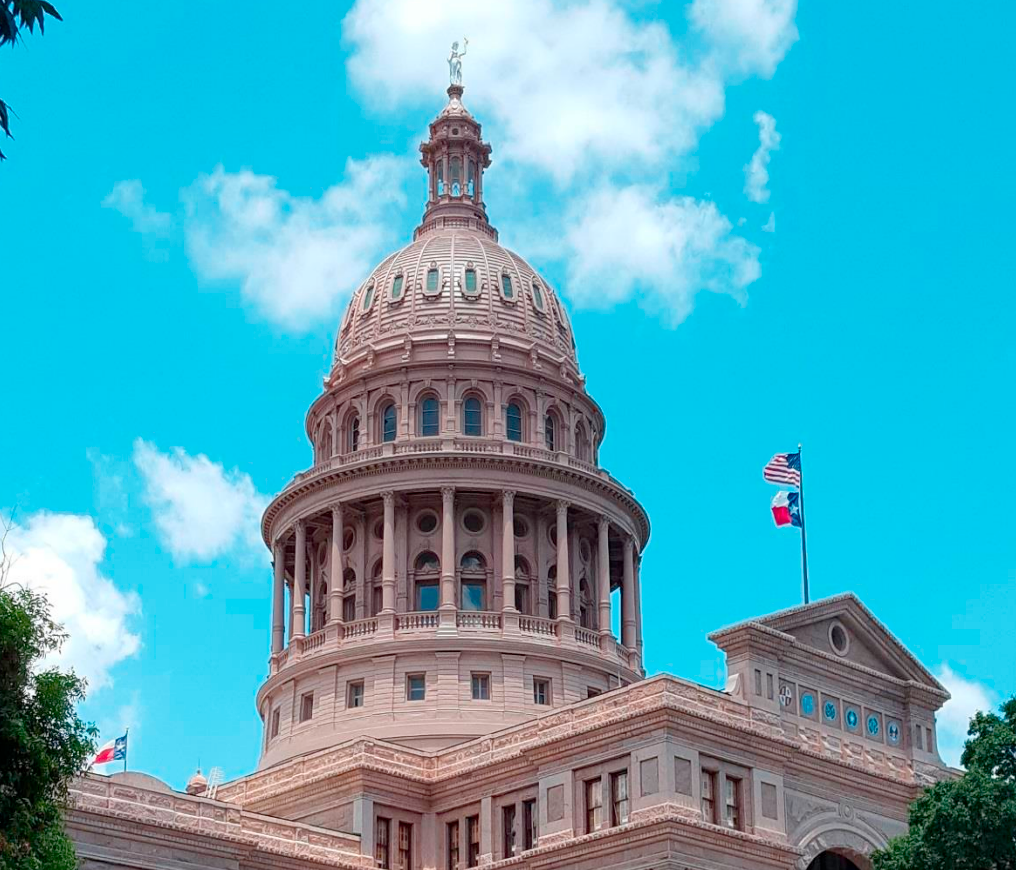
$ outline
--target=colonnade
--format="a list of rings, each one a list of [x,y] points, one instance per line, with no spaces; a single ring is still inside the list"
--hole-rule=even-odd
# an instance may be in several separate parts
[[[305,636],[307,623],[306,602],[308,590],[307,551],[307,521],[299,518],[276,537],[273,544],[273,578],[271,650],[275,655],[285,648],[285,623],[286,549],[291,538],[294,551],[290,616],[290,638]],[[457,611],[455,487],[441,487],[441,563],[438,613],[453,614]],[[639,582],[635,539],[625,532],[617,530],[623,537],[623,564],[621,590],[621,644],[629,649],[641,651],[641,624]],[[329,567],[326,625],[341,624],[343,619],[344,574],[347,566],[343,543],[347,511],[342,502],[330,504]],[[499,494],[501,522],[501,559],[500,572],[502,613],[518,615],[515,603],[516,565],[514,490],[502,490]],[[381,578],[381,609],[377,616],[383,618],[396,613],[397,575],[395,543],[396,533],[395,513],[397,494],[391,491],[380,492],[383,505],[383,520]],[[556,505],[556,621],[563,624],[573,624],[569,536],[569,501],[557,500]],[[600,634],[611,634],[610,552],[611,520],[602,515],[597,521],[596,608]]]

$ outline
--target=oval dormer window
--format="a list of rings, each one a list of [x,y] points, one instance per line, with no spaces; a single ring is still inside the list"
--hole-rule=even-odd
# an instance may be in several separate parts
[[[514,296],[514,290],[512,280],[510,274],[506,272],[502,272],[502,293],[505,299],[509,300],[513,300]]]
[[[534,281],[532,288],[532,295],[535,306],[539,312],[543,313],[545,310],[545,306],[543,293],[538,283]]]
[[[404,276],[400,273],[395,276],[393,281],[391,293],[391,300],[394,302],[400,300],[402,296],[404,280]]]
[[[436,295],[440,292],[439,277],[439,270],[435,267],[428,269],[426,276],[425,291],[427,295]]]
[[[364,294],[362,309],[365,312],[370,309],[374,298],[374,285],[369,285]]]
[[[464,281],[464,294],[471,297],[478,295],[478,287],[476,270],[473,268],[468,268],[465,270]]]

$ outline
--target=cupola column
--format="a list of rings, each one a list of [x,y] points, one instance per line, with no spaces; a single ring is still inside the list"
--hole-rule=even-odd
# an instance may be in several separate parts
[[[611,635],[610,569],[609,564],[609,520],[604,516],[600,516],[598,523],[597,586],[598,592],[599,610],[598,614],[599,628],[601,635]]]
[[[395,542],[394,493],[390,491],[381,492],[384,508],[383,531],[382,577],[382,613],[394,613],[395,609],[396,586],[395,569]]]
[[[515,491],[505,490],[502,494],[502,608],[503,612],[515,612],[515,568],[514,515],[513,508]]]
[[[636,646],[640,662],[641,663],[643,652],[643,632],[641,602],[641,557],[635,558],[634,571],[634,598]]]
[[[295,525],[295,576],[294,580],[293,637],[304,636],[306,632],[306,605],[305,601],[306,591],[306,528],[304,520],[296,520]]]
[[[635,650],[636,644],[635,586],[634,571],[634,539],[628,536],[624,543],[624,566],[622,592],[622,644],[630,650]]]
[[[280,652],[284,649],[285,626],[285,547],[281,536],[275,540],[273,547],[273,600],[271,646],[271,652],[275,654]]]
[[[568,539],[568,516],[569,502],[561,500],[557,502],[557,579],[558,619],[571,622],[571,582],[569,562]]]
[[[440,609],[447,611],[456,609],[455,579],[455,513],[454,509],[455,495],[455,487],[442,487],[442,540]]]
[[[328,623],[336,623],[342,621],[343,576],[344,572],[343,543],[344,524],[343,509],[341,503],[336,503],[331,506],[332,522],[331,547],[329,563],[330,571],[329,588]]]

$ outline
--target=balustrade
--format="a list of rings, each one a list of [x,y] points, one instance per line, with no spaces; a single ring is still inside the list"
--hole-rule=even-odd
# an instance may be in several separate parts
[[[576,626],[575,633],[576,640],[581,643],[598,648],[600,643],[599,638],[599,634],[595,631]]]
[[[436,612],[410,612],[412,613],[397,614],[395,627],[396,631],[407,631],[436,629],[439,623],[439,614]]]
[[[371,635],[376,633],[378,622],[376,616],[343,624],[343,638],[353,638]]]
[[[459,611],[457,614],[457,626],[461,628],[480,630],[498,630],[501,626],[501,615],[495,612],[477,611]]]
[[[548,637],[557,637],[557,625],[556,621],[534,616],[521,615],[519,619],[520,631],[524,634],[529,634]]]

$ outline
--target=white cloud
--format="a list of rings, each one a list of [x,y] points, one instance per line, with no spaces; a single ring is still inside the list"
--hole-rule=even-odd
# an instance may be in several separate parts
[[[776,231],[776,225],[775,212],[771,212],[769,217],[766,223],[762,227],[762,232],[773,233]]]
[[[117,181],[112,190],[102,201],[102,206],[119,212],[130,220],[134,231],[144,235],[163,237],[168,235],[172,226],[172,214],[160,212],[152,205],[145,202],[145,190],[140,179]]]
[[[776,120],[765,111],[757,111],[753,118],[759,129],[760,144],[748,164],[744,167],[745,179],[744,192],[751,201],[758,203],[769,202],[770,192],[766,186],[769,180],[768,168],[771,152],[779,149],[781,136],[776,130]]]
[[[319,199],[297,197],[278,187],[275,178],[246,170],[230,173],[219,167],[184,191],[186,210],[185,232],[188,253],[198,275],[209,281],[239,280],[244,297],[268,319],[297,331],[333,314],[392,244],[393,206],[405,206],[403,185],[407,162],[388,156],[377,156],[361,161],[348,160],[344,181],[327,189]]]
[[[716,63],[743,74],[756,74],[767,78],[772,76],[778,64],[799,36],[794,22],[797,0],[694,0],[688,16],[695,26],[709,40]]]
[[[21,525],[13,527],[6,542],[12,557],[8,579],[45,594],[51,603],[53,619],[65,626],[69,636],[62,649],[48,660],[47,664],[73,667],[76,672],[87,679],[92,692],[112,683],[110,671],[119,662],[135,654],[140,646],[140,638],[132,629],[132,618],[140,612],[140,601],[135,593],[119,590],[100,570],[107,542],[90,516],[59,514],[42,511],[31,515]]]
[[[191,456],[179,447],[162,454],[155,445],[138,438],[134,445],[134,462],[143,478],[145,500],[151,506],[157,528],[164,543],[176,559],[187,561],[208,561],[237,550],[264,556],[259,530],[261,516],[269,501],[268,497],[258,492],[249,476],[237,469],[228,470],[203,455]]]
[[[951,697],[937,714],[937,728],[939,753],[948,764],[958,768],[967,736],[970,720],[977,711],[991,712],[997,705],[997,699],[994,693],[984,685],[960,676],[947,664],[943,664],[934,675],[950,693]]]
[[[575,203],[565,241],[570,253],[568,283],[572,297],[578,305],[606,307],[636,296],[648,310],[659,311],[674,326],[691,313],[696,295],[700,290],[726,294],[744,302],[746,288],[760,276],[759,249],[731,232],[732,225],[711,202],[701,202],[688,197],[660,201],[652,187],[634,186],[625,188],[605,188]]]

